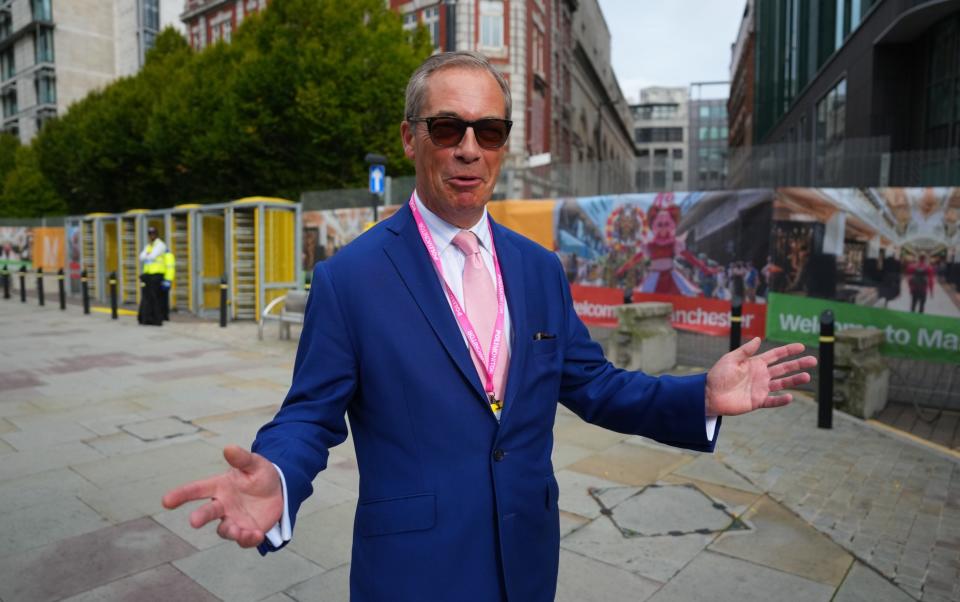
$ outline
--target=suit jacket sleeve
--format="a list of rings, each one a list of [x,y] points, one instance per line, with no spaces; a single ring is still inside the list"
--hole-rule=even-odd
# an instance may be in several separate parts
[[[705,375],[652,377],[641,372],[626,371],[615,367],[605,358],[601,347],[591,339],[586,328],[575,312],[569,286],[561,270],[563,302],[566,314],[562,339],[564,358],[561,378],[560,401],[585,421],[619,432],[644,436],[668,445],[699,451],[713,452],[716,440],[707,440],[705,424]]]
[[[299,506],[312,492],[312,481],[319,472],[326,468],[330,448],[343,442],[347,435],[345,414],[348,403],[353,398],[357,385],[357,365],[351,337],[334,289],[334,283],[324,264],[316,266],[306,307],[304,324],[294,366],[292,384],[280,410],[273,420],[261,428],[252,446],[253,451],[267,458],[282,470],[287,487],[287,502],[292,528]],[[268,542],[260,545],[261,554],[275,549]]]

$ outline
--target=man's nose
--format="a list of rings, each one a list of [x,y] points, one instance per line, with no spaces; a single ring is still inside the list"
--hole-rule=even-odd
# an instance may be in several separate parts
[[[468,126],[461,141],[455,148],[455,156],[459,159],[466,162],[472,162],[480,159],[481,148],[477,142],[475,132],[473,128]]]

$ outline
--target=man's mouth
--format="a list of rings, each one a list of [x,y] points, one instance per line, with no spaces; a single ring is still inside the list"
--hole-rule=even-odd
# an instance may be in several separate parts
[[[448,182],[453,186],[459,188],[470,188],[478,186],[483,182],[482,178],[475,176],[457,176],[448,178]]]

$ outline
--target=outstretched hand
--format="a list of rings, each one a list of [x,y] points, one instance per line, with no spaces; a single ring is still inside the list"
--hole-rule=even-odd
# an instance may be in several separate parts
[[[237,446],[227,446],[223,453],[231,468],[224,474],[192,482],[172,489],[163,496],[162,503],[165,508],[174,509],[186,502],[206,499],[210,500],[190,513],[190,525],[198,529],[212,520],[221,520],[216,532],[223,538],[235,541],[242,547],[254,547],[263,541],[266,532],[278,522],[283,512],[283,494],[279,475],[273,465],[263,457]]]
[[[706,383],[706,412],[708,416],[739,415],[761,408],[779,407],[787,404],[793,399],[791,394],[774,394],[779,391],[807,383],[812,377],[805,371],[817,365],[817,358],[810,356],[796,357],[805,350],[803,344],[795,343],[778,347],[754,357],[760,346],[760,338],[755,338],[740,347],[724,355],[708,372]]]

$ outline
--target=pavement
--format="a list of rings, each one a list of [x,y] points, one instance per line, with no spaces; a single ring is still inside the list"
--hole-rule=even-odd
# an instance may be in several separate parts
[[[265,558],[219,539],[212,526],[195,531],[186,522],[190,507],[167,512],[159,505],[162,492],[177,484],[224,470],[221,449],[227,443],[249,444],[258,426],[273,416],[288,386],[297,341],[279,340],[273,327],[258,342],[254,323],[233,323],[223,330],[216,323],[176,320],[161,328],[138,326],[133,318],[81,313],[78,306],[21,304],[16,297],[0,304],[0,601],[55,600],[346,601],[358,475],[351,441],[331,451],[330,466],[314,483],[316,493],[302,508],[291,545]],[[803,396],[790,406],[724,420],[717,454],[688,453],[587,425],[561,407],[557,413],[553,459],[561,491],[561,543],[558,600],[570,602],[728,600],[943,601],[960,599],[960,462],[956,456],[835,412],[832,430],[816,429],[816,404]]]

